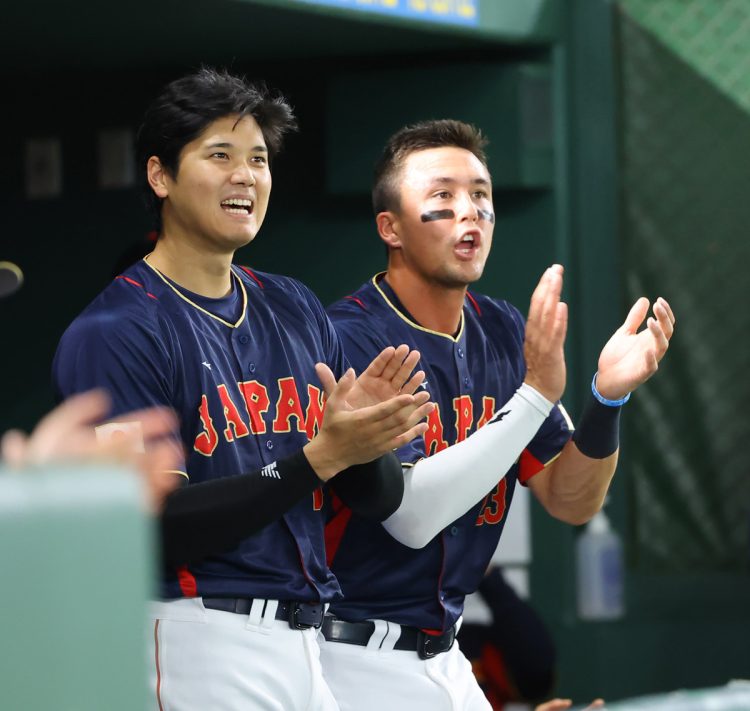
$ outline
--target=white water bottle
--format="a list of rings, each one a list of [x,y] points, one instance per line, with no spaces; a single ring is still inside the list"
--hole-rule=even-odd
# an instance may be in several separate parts
[[[623,593],[623,561],[622,544],[617,534],[612,530],[608,519],[604,512],[600,511],[594,516],[576,542],[577,580],[577,604],[579,618],[586,620],[610,620],[619,618],[624,614]]]

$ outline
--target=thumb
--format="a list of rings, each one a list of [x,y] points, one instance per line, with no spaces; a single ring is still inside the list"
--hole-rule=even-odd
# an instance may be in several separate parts
[[[318,376],[324,388],[327,399],[327,405],[335,407],[339,400],[345,401],[356,380],[355,374],[353,368],[349,368],[340,379],[336,382],[334,374],[326,364],[322,363],[318,363],[315,367]]]
[[[315,364],[315,371],[323,387],[326,397],[330,397],[336,386],[336,382],[335,377],[329,366],[323,362]]]

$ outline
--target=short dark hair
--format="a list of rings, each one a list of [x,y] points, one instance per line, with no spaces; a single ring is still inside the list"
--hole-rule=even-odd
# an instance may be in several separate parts
[[[396,178],[406,159],[413,152],[433,148],[453,146],[471,151],[487,168],[487,161],[484,149],[488,142],[481,130],[471,124],[451,119],[425,121],[405,126],[390,137],[375,167],[372,194],[372,201],[375,214],[385,211],[399,209],[400,199]]]
[[[270,161],[281,148],[284,135],[298,127],[292,110],[285,98],[280,93],[271,92],[263,82],[251,83],[244,77],[232,75],[226,71],[206,67],[169,83],[147,109],[137,135],[137,154],[139,167],[143,171],[148,205],[153,212],[159,227],[161,222],[161,199],[156,196],[146,180],[145,167],[150,156],[157,156],[165,170],[173,176],[177,175],[181,150],[195,139],[214,121],[234,114],[240,118],[252,116],[258,124],[267,147]]]

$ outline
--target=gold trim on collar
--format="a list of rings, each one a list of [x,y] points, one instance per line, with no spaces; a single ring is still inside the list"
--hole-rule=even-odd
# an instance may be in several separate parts
[[[199,311],[216,320],[230,328],[238,328],[245,318],[248,301],[247,293],[243,283],[232,267],[230,267],[231,274],[237,282],[242,293],[243,304],[241,316],[235,324],[230,323],[210,312],[194,302],[173,285],[158,269],[149,263],[145,256],[143,260],[172,291],[189,304]]]
[[[416,323],[404,315],[391,301],[385,293],[380,287],[377,281],[378,277],[387,273],[382,271],[373,276],[371,280],[373,285],[390,308],[405,322],[413,328],[428,333],[448,339],[457,344],[462,336],[465,321],[464,318],[463,307],[461,313],[461,321],[459,330],[456,337],[426,328]]]

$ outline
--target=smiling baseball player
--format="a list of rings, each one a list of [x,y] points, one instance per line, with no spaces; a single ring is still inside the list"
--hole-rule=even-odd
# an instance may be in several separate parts
[[[232,265],[233,252],[253,240],[263,222],[271,191],[270,162],[295,121],[285,100],[232,75],[205,69],[171,83],[149,108],[139,134],[139,152],[161,232],[153,252],[117,277],[68,328],[60,343],[52,370],[61,397],[96,386],[108,390],[116,415],[141,407],[166,404],[178,413],[185,461],[174,474],[184,485],[166,498],[161,524],[164,569],[159,601],[153,606],[152,651],[153,708],[181,711],[209,710],[335,711],[336,705],[321,675],[316,638],[325,605],[339,595],[339,585],[325,562],[321,485],[329,480],[354,508],[378,521],[398,507],[403,490],[402,471],[390,452],[424,430],[428,394],[415,392],[423,375],[409,376],[419,356],[405,346],[384,349],[357,380],[346,364],[340,342],[320,303],[306,287],[292,279]]]

